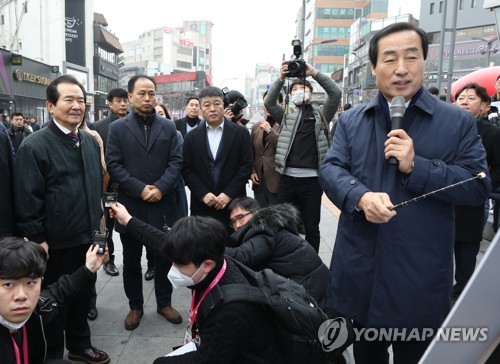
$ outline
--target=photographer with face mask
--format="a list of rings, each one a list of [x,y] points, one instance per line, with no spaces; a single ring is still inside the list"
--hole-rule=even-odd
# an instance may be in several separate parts
[[[277,145],[275,161],[277,170],[281,175],[278,196],[279,202],[286,202],[294,204],[299,210],[303,220],[305,231],[305,238],[317,252],[319,250],[320,236],[319,228],[322,190],[318,182],[319,169],[328,148],[328,123],[334,116],[341,99],[341,90],[329,77],[323,74],[307,63],[303,62],[306,78],[311,75],[326,92],[328,97],[322,107],[316,108],[311,105],[313,88],[310,82],[305,79],[297,79],[290,84],[289,89],[291,98],[296,107],[288,109],[287,100],[284,107],[277,103],[280,92],[283,87],[289,71],[289,61],[284,61],[281,66],[279,78],[273,83],[264,101],[265,106],[273,119],[281,123],[281,130]]]

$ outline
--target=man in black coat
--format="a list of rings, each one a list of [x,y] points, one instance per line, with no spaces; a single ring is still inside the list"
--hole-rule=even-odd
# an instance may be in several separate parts
[[[300,212],[291,204],[279,204],[260,209],[258,202],[255,199],[248,197],[234,199],[229,206],[231,221],[231,225],[235,231],[231,236],[230,246],[225,248],[225,254],[235,259],[256,271],[267,268],[284,277],[289,278],[304,286],[309,293],[317,302],[323,310],[329,311],[326,292],[329,279],[329,270],[311,245],[298,234],[297,227],[300,223]]]
[[[128,113],[128,95],[127,91],[121,88],[115,88],[111,90],[110,89],[107,100],[110,111],[108,115],[105,119],[100,120],[95,123],[95,127],[103,142],[104,148],[104,152],[106,152],[106,145],[109,133],[109,129],[112,122],[120,118],[125,117]],[[111,276],[117,276],[119,272],[114,262],[114,245],[112,237],[114,226],[114,220],[109,218],[108,208],[107,207],[105,212],[106,222],[106,226],[108,233],[107,240],[107,244],[109,251],[109,262],[104,265],[104,271]],[[109,180],[109,174],[106,186],[106,192],[111,192],[115,188],[114,181]]]
[[[456,283],[453,287],[452,301],[455,302],[458,298],[475,270],[476,262],[476,257],[479,251],[484,226],[489,208],[489,199],[486,204],[475,206],[455,206],[455,278]],[[499,186],[500,164],[500,129],[483,118],[483,113],[489,109],[490,99],[485,88],[475,83],[470,83],[463,86],[455,95],[456,105],[469,112],[476,118],[478,134],[486,151],[486,157],[493,189]]]
[[[13,178],[14,156],[10,140],[6,132],[0,132],[0,201],[3,201],[0,205],[0,237],[12,235],[15,229],[14,207],[13,202]]]
[[[151,77],[138,75],[131,78],[128,84],[128,97],[134,108],[126,117],[112,123],[109,132],[106,154],[107,165],[110,178],[118,183],[118,200],[126,206],[135,216],[159,229],[165,224],[172,226],[178,215],[174,188],[179,178],[182,164],[182,154],[174,123],[157,115],[155,111],[156,83]],[[125,329],[133,330],[139,325],[143,312],[144,299],[142,289],[142,277],[141,266],[142,244],[127,233],[122,225],[115,228],[121,235],[124,259],[123,274],[125,292],[129,300],[130,311],[125,320]],[[156,254],[154,280],[157,305],[157,313],[176,325],[182,322],[181,316],[171,305],[172,287],[166,276],[170,268],[170,262]]]
[[[229,214],[227,207],[232,199],[247,195],[245,186],[252,172],[252,143],[250,135],[247,129],[224,118],[224,109],[223,94],[221,90],[215,87],[208,87],[200,91],[199,95],[202,113],[205,121],[192,131],[186,134],[183,151],[184,163],[182,172],[186,184],[191,192],[191,215],[210,216],[215,218],[228,226],[229,220]]]
[[[86,93],[84,87],[71,75],[62,75],[51,82],[47,88],[47,107],[53,118],[46,127],[29,136],[21,145],[16,154],[14,169],[15,188],[14,193],[15,209],[18,226],[24,236],[41,245],[50,254],[43,282],[44,287],[56,281],[63,275],[72,273],[84,264],[86,253],[91,243],[93,231],[100,229],[102,213],[101,205],[102,189],[102,170],[99,144],[92,135],[78,128],[84,117]],[[47,340],[48,358],[62,358],[64,351],[64,337],[70,356],[89,363],[102,363],[109,362],[109,356],[104,352],[92,346],[90,328],[87,321],[87,315],[90,305],[90,295],[84,295],[67,307],[67,315],[64,324],[47,332]]]
[[[279,344],[270,313],[261,304],[243,301],[226,303],[208,312],[203,311],[205,294],[222,286],[230,284],[250,284],[236,264],[230,259],[224,259],[224,249],[228,239],[227,229],[221,223],[211,218],[191,216],[180,219],[167,234],[130,215],[123,205],[118,203],[111,206],[112,213],[117,222],[126,226],[127,232],[139,239],[146,245],[160,251],[172,260],[173,264],[168,276],[175,288],[188,287],[193,291],[193,300],[191,305],[189,324],[187,328],[185,338],[199,343],[197,350],[181,355],[157,358],[154,363],[244,363],[278,364],[284,362],[284,357]]]
[[[22,113],[18,112],[11,115],[11,122],[12,126],[8,131],[8,133],[15,151],[16,153],[21,143],[26,137],[32,133],[28,128],[24,126],[24,117]]]
[[[194,129],[199,125],[201,121],[198,115],[200,110],[200,102],[198,97],[194,96],[190,96],[187,100],[185,108],[186,116],[182,118],[175,121],[176,129],[181,133],[183,138],[185,137],[186,133]]]

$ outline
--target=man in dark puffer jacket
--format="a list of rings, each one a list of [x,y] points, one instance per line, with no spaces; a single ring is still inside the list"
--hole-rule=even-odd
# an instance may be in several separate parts
[[[254,199],[246,197],[233,200],[229,207],[231,224],[236,231],[232,236],[234,246],[225,248],[225,254],[231,256],[245,265],[257,271],[267,268],[304,286],[309,293],[317,302],[321,308],[328,309],[326,289],[329,278],[329,273],[328,269],[311,245],[298,234],[297,227],[300,223],[299,211],[291,204],[279,204],[258,210],[258,203]]]

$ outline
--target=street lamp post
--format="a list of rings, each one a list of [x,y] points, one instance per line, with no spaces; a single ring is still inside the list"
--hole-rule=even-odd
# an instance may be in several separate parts
[[[487,62],[486,67],[489,67],[490,65],[490,56],[492,52],[496,54],[496,50],[492,50],[491,47],[491,45],[498,39],[496,36],[492,38],[489,38],[473,37],[470,39],[482,41],[486,43],[487,43],[487,49],[481,51],[481,54],[487,54]]]

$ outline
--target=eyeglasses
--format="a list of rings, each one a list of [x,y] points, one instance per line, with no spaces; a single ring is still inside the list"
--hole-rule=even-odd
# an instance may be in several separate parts
[[[231,219],[230,220],[230,225],[233,226],[238,222],[242,220],[245,217],[251,214],[252,214],[252,212],[248,212],[244,214],[241,214],[237,215]]]

